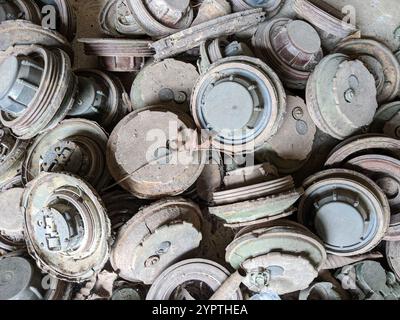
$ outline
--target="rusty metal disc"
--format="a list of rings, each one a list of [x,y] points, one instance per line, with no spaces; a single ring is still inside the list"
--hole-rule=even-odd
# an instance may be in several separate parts
[[[328,253],[343,256],[352,256],[365,253],[377,246],[382,240],[388,229],[390,221],[390,209],[388,200],[382,190],[371,180],[362,174],[347,169],[331,169],[319,173],[307,179],[304,183],[305,193],[299,205],[298,220],[318,235],[323,241]]]
[[[395,241],[393,242],[387,242],[386,245],[386,257],[390,267],[395,274],[398,281],[400,281],[400,241]]]
[[[189,104],[192,90],[199,76],[198,72],[193,65],[173,59],[167,59],[144,67],[135,78],[131,91],[131,99],[134,110],[146,108],[145,107],[153,105],[168,105],[175,104],[182,107],[184,111],[189,109]]]
[[[257,57],[263,60],[276,70],[280,77],[287,87],[295,89],[305,89],[307,81],[312,71],[323,57],[320,38],[316,30],[309,24],[300,20],[293,20],[286,18],[279,18],[260,24],[252,39],[252,43],[256,53]]]
[[[340,52],[359,60],[362,61],[374,77],[376,82],[377,92],[377,99],[379,103],[390,101],[394,99],[398,95],[400,88],[400,64],[390,49],[380,42],[370,39],[349,39],[339,44],[335,49],[336,52]]]
[[[268,161],[278,168],[279,172],[286,174],[292,173],[300,169],[312,154],[313,146],[317,131],[316,126],[312,120],[305,103],[302,98],[289,95],[287,97],[287,112],[285,116],[284,121],[276,134],[263,145],[263,147],[256,151],[256,158],[260,161]],[[281,143],[285,140],[292,142],[290,143]]]
[[[317,66],[311,75],[307,84],[306,93],[307,107],[312,118],[319,129],[333,137],[339,140],[343,140],[360,130],[364,127],[372,123],[377,108],[375,80],[368,70],[361,61],[353,60],[349,57],[345,55],[336,53],[326,56]]]
[[[22,13],[22,17],[20,17],[20,19],[27,20],[39,25],[41,24],[42,17],[40,9],[36,2],[32,0],[16,0],[12,1],[18,8]]]
[[[202,217],[201,212],[198,206],[192,202],[180,198],[176,199],[171,198],[157,202],[140,210],[137,214],[122,227],[119,232],[111,254],[111,263],[114,269],[118,271],[119,276],[126,280],[136,282],[142,282],[146,284],[150,284],[168,267],[198,247],[202,238],[201,230],[202,228]]]
[[[400,139],[400,101],[395,101],[382,106],[378,110],[376,114],[373,122],[370,127],[370,132],[377,133],[382,133],[396,139]]]
[[[156,280],[151,287],[147,295],[146,300],[208,300],[213,294],[228,278],[230,274],[228,270],[222,266],[210,260],[198,259],[191,259],[177,263],[164,271]],[[231,300],[242,300],[243,298],[239,289],[235,292],[232,292]]]
[[[107,161],[110,172],[116,181],[123,187],[137,197],[147,199],[157,199],[167,196],[180,195],[194,185],[204,167],[206,152],[199,147],[196,131],[192,119],[183,112],[169,108],[155,106],[131,113],[120,122],[111,134],[107,150]],[[157,138],[156,142],[147,138],[149,134]],[[182,146],[181,142],[188,147]],[[187,145],[193,143],[195,145]]]
[[[286,95],[283,86],[275,72],[259,59],[241,56],[221,59],[211,66],[209,70],[200,77],[193,90],[191,106],[192,115],[198,127],[207,130],[212,138],[213,147],[223,152],[231,154],[237,154],[253,152],[278,131],[282,123],[286,108]]]
[[[59,279],[71,282],[82,282],[91,278],[101,271],[109,257],[111,232],[110,223],[105,210],[97,195],[89,185],[77,178],[66,174],[50,173],[42,173],[39,177],[28,184],[25,190],[21,204],[24,215],[24,231],[29,252],[42,270]]]
[[[62,122],[55,128],[36,138],[28,149],[22,171],[23,180],[25,184],[35,179],[43,172],[66,172],[78,175],[91,184],[95,188],[100,191],[110,182],[111,178],[108,172],[106,162],[105,155],[108,138],[104,130],[94,122],[82,119],[70,119]]]
[[[367,154],[371,152],[385,154],[400,159],[400,141],[383,135],[378,135],[366,134],[368,135],[363,135],[352,137],[338,145],[331,153],[326,161],[325,166],[330,167],[339,167],[351,159],[363,154]]]

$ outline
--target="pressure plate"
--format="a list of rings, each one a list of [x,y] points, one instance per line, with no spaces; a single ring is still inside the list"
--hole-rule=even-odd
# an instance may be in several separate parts
[[[183,199],[174,199],[170,199],[162,200],[142,209],[120,229],[118,236],[112,250],[111,259],[111,263],[114,269],[118,271],[119,276],[127,280],[135,282],[142,282],[146,284],[152,284],[157,277],[168,267],[198,247],[202,238],[201,230],[202,226],[202,219],[201,212],[198,206],[191,202]]]

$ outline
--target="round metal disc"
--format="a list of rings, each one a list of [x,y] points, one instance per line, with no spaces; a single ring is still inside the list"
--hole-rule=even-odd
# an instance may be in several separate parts
[[[200,175],[204,167],[206,152],[197,149],[197,145],[193,145],[187,150],[174,144],[182,139],[187,143],[187,138],[192,138],[196,132],[191,118],[179,110],[169,111],[172,107],[167,109],[160,107],[151,107],[131,113],[120,122],[112,133],[108,144],[107,157],[108,167],[115,180],[128,191],[140,198],[151,199],[182,194],[192,186]],[[149,134],[154,137],[149,139]]]
[[[377,133],[382,133],[396,139],[400,139],[400,101],[395,101],[380,107],[377,112],[375,116],[374,121],[370,127],[370,132]]]
[[[149,65],[143,68],[136,77],[133,83],[131,91],[131,98],[134,110],[141,109],[153,105],[161,105],[166,104],[170,106],[171,102],[182,106],[184,110],[189,110],[189,102],[192,90],[199,75],[195,68],[190,64],[172,59],[167,59],[160,62]]]
[[[111,254],[111,263],[114,269],[118,271],[120,277],[129,281],[151,284],[161,273],[165,269],[185,255],[198,247],[202,238],[201,232],[202,222],[201,212],[197,205],[183,199],[167,199],[153,204],[140,210],[136,215],[121,228]]]
[[[395,274],[398,281],[400,281],[400,241],[397,241],[393,242],[387,242],[386,245],[386,256],[389,264],[392,270]]]

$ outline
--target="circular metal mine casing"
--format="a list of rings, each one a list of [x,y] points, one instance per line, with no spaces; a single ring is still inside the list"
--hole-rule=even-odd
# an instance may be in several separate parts
[[[253,152],[272,136],[276,133],[282,123],[286,110],[286,95],[283,87],[275,72],[259,59],[241,56],[222,59],[211,66],[209,70],[200,77],[193,91],[191,107],[192,114],[198,127],[207,130],[211,137],[213,147],[229,154]]]
[[[195,203],[179,198],[175,199],[171,198],[170,199],[162,200],[142,209],[120,229],[117,239],[113,247],[111,258],[111,263],[115,271],[118,270],[119,276],[126,280],[136,282],[142,282],[146,284],[152,284],[157,277],[168,267],[186,255],[190,253],[198,247],[202,238],[201,230],[202,228],[202,217],[200,209]]]
[[[360,60],[351,60],[351,58],[342,54],[331,54],[323,59],[317,66],[308,81],[306,91],[307,105],[311,116],[319,129],[336,139],[342,140],[372,123],[377,108],[375,80],[368,70]]]
[[[362,172],[369,177],[381,188],[388,198],[391,212],[391,220],[389,229],[385,237],[385,240],[390,241],[400,241],[400,161],[394,158],[376,154],[371,154],[362,156],[349,160],[346,165],[350,168]]]
[[[313,176],[304,182],[305,193],[300,203],[298,217],[299,221],[316,233],[323,241],[328,253],[341,256],[352,256],[365,253],[376,247],[383,238],[388,229],[390,220],[390,210],[388,200],[380,188],[371,180],[365,176],[353,171],[342,169],[334,169],[324,171]]]
[[[252,39],[253,46],[258,57],[266,62],[273,67],[280,76],[285,85],[294,89],[305,89],[308,78],[315,67],[323,57],[320,38],[318,32],[309,24],[300,20],[293,20],[286,18],[279,18],[259,25]]]
[[[400,90],[400,64],[390,49],[380,42],[370,39],[349,39],[339,44],[335,49],[336,52],[340,52],[360,61],[363,62],[375,79],[377,90],[377,99],[379,103],[391,101],[397,96]]]
[[[23,217],[22,210],[20,206],[21,201],[24,190],[21,188],[14,188],[0,193],[0,205],[1,209],[0,218],[0,248],[9,251],[13,251],[19,248],[25,247],[24,235],[23,234]]]
[[[149,47],[152,41],[148,40],[113,39],[99,38],[83,38],[78,41],[84,44],[84,50],[86,55],[99,57],[99,62],[102,68],[111,72],[135,72],[140,71],[143,67],[145,62],[145,58],[152,57],[154,54],[154,50]]]
[[[160,62],[154,63],[144,67],[135,78],[131,91],[131,100],[134,109],[142,109],[148,106],[155,105],[168,105],[175,104],[182,107],[184,110],[189,110],[189,106],[192,90],[199,76],[198,72],[193,65],[172,59],[167,59]]]
[[[278,168],[279,172],[287,174],[295,172],[301,168],[311,155],[315,138],[316,137],[317,129],[308,111],[306,104],[302,98],[289,95],[287,97],[287,112],[282,125],[276,134],[263,145],[256,153],[257,160],[264,162],[268,161]],[[290,143],[282,143],[282,141],[290,141]]]
[[[107,161],[110,173],[121,186],[137,197],[145,199],[157,199],[167,196],[175,196],[183,193],[195,183],[203,170],[206,157],[206,153],[199,144],[199,137],[192,119],[186,114],[171,107],[167,109],[165,107],[153,106],[130,114],[119,123],[110,136],[107,151]]]
[[[400,139],[400,101],[395,101],[382,106],[378,110],[375,116],[374,121],[370,127],[370,131],[374,133],[382,133],[396,139]]]
[[[398,281],[400,281],[400,241],[389,241],[391,242],[386,242],[386,257],[388,261],[390,267],[395,274]]]
[[[198,259],[191,259],[179,262],[165,270],[156,280],[151,287],[147,295],[146,300],[208,300],[213,294],[228,278],[230,274],[228,270],[222,266],[210,260]],[[243,300],[240,290],[232,293],[231,300]]]
[[[96,121],[104,127],[109,128],[113,127],[125,116],[132,110],[125,101],[127,94],[119,78],[101,71],[93,69],[81,69],[74,72],[78,78],[78,93],[74,105],[68,115],[85,118]]]
[[[82,282],[91,278],[101,271],[109,257],[111,231],[110,222],[105,210],[98,196],[92,188],[80,179],[66,174],[50,173],[42,173],[39,177],[28,184],[23,195],[22,204],[24,216],[24,232],[29,252],[42,270],[57,278],[70,282]]]
[[[181,0],[177,1],[165,0],[144,0],[146,1],[138,0],[127,0],[128,5],[134,18],[139,26],[149,35],[153,37],[161,37],[178,32],[180,30],[189,28],[193,20],[193,11],[189,0]]]
[[[25,184],[37,178],[43,172],[66,172],[78,175],[88,182],[99,191],[106,187],[111,178],[108,172],[107,168],[105,155],[108,137],[104,130],[94,122],[82,119],[69,119],[62,122],[55,128],[36,138],[28,150],[22,170],[22,175]]]
[[[247,273],[247,275],[243,282],[252,292],[262,292],[266,290],[271,290],[280,294],[284,294],[300,290],[307,288],[314,279],[318,276],[318,272],[326,258],[326,253],[321,242],[304,227],[293,222],[284,220],[262,224],[245,228],[238,232],[235,239],[226,249],[226,260],[235,269],[243,268]]]
[[[3,125],[10,128],[17,137],[25,140],[30,139],[41,133],[54,127],[64,118],[73,105],[76,86],[76,80],[72,72],[70,60],[67,54],[60,49],[48,50],[42,47],[33,45],[34,46],[16,46],[7,51],[7,57],[0,66],[0,72],[3,76],[0,92],[1,99],[0,104],[2,111],[0,117]],[[25,74],[30,77],[25,81]],[[31,84],[29,80],[36,81]]]

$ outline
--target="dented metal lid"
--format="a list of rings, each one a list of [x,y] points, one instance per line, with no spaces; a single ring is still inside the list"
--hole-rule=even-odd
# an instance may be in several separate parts
[[[111,263],[114,269],[118,271],[120,277],[129,281],[142,282],[146,284],[151,284],[160,275],[162,271],[198,247],[202,238],[201,230],[202,226],[202,218],[200,209],[197,205],[189,201],[180,198],[162,200],[142,209],[129,221],[120,230],[112,251],[111,258]]]

